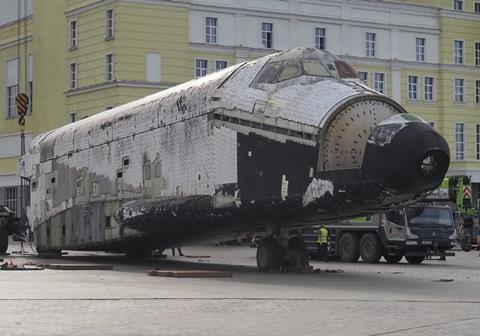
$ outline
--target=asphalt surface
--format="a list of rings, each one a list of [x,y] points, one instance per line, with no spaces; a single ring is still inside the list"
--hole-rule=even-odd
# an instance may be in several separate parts
[[[311,264],[322,271],[313,274],[273,273],[258,272],[255,267],[255,250],[247,247],[206,247],[184,248],[183,252],[191,257],[171,257],[153,260],[132,260],[119,255],[85,252],[71,252],[60,259],[41,259],[32,255],[3,257],[19,265],[28,261],[35,263],[96,263],[113,265],[113,270],[65,271],[55,270],[21,271],[0,271],[0,335],[239,335],[392,335],[396,336],[417,335],[480,335],[480,258],[477,251],[468,252],[456,251],[457,255],[444,261],[428,260],[420,265],[410,265],[403,260],[400,264],[392,265],[383,262],[377,265],[315,262]],[[152,268],[190,270],[226,270],[234,273],[232,278],[185,279],[153,277],[146,275],[147,270]]]

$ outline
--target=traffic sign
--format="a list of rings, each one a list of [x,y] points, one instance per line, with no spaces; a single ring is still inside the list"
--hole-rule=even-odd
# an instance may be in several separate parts
[[[29,103],[29,99],[27,95],[24,93],[19,93],[16,97],[16,101],[17,113],[20,115],[26,115],[26,114],[28,110]]]
[[[471,198],[472,193],[471,188],[470,186],[465,186],[463,192],[464,198]]]

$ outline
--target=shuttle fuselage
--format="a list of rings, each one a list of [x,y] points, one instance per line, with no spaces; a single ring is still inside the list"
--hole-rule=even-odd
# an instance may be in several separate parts
[[[40,250],[91,249],[129,250],[144,247],[151,249],[177,246],[235,231],[254,230],[266,227],[277,237],[282,228],[292,229],[411,203],[440,184],[448,168],[449,152],[445,141],[434,129],[420,119],[408,114],[399,104],[365,86],[347,63],[329,53],[313,49],[300,48],[275,54],[240,64],[62,127],[39,136],[32,142],[29,153],[20,160],[20,175],[30,179],[31,199],[28,217],[36,235],[37,246]]]

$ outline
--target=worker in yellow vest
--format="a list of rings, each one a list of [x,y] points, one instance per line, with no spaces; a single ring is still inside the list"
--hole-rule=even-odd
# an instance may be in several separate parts
[[[325,224],[322,224],[318,232],[317,245],[318,243],[318,258],[327,261],[328,249],[328,231]]]

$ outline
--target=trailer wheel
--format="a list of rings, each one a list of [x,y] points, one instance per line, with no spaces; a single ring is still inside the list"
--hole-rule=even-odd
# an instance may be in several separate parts
[[[8,247],[8,234],[5,228],[0,228],[0,254],[6,254]]]
[[[348,262],[356,262],[359,257],[359,240],[358,236],[352,233],[348,232],[343,234],[340,238],[338,245],[338,254],[340,257],[341,261]]]
[[[391,255],[389,254],[385,254],[384,257],[387,262],[391,264],[395,264],[399,262],[403,258],[403,254],[395,254]]]
[[[407,256],[405,257],[408,262],[412,264],[418,264],[422,263],[425,259],[425,257],[423,256]]]
[[[378,263],[383,253],[381,243],[377,237],[375,233],[367,233],[362,236],[360,243],[360,255],[362,258],[363,262],[368,263]]]
[[[264,271],[276,269],[280,269],[281,263],[280,247],[275,240],[270,238],[266,238],[261,240],[257,249],[256,258],[257,262],[257,266],[259,270]]]

